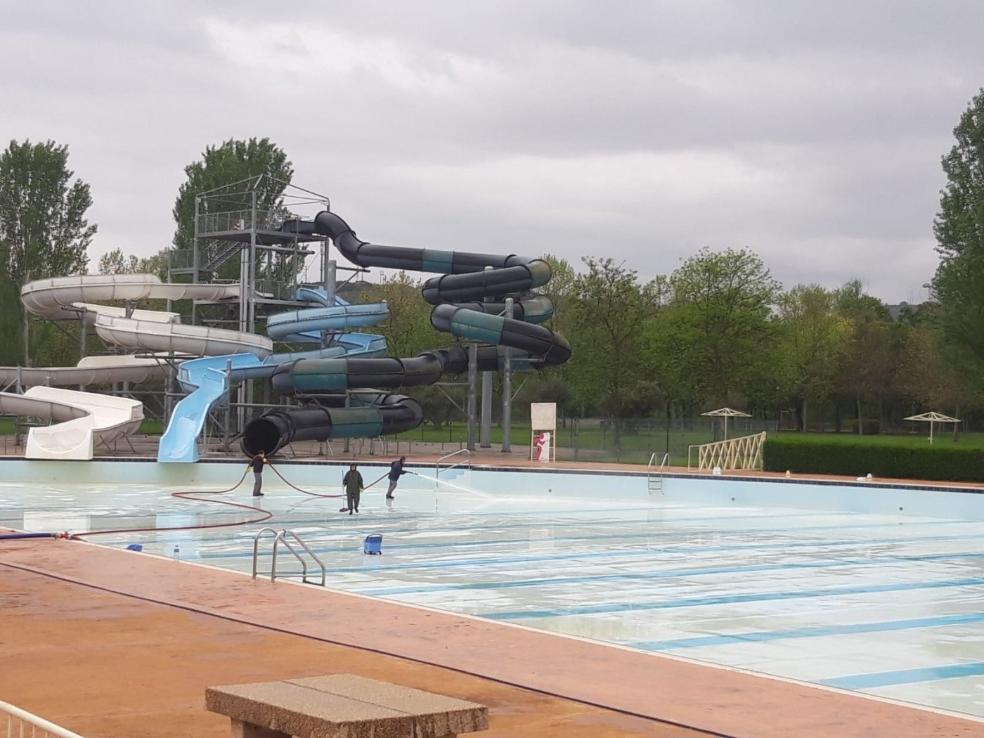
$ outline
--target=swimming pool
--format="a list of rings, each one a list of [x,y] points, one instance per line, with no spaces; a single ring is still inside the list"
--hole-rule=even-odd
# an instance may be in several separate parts
[[[702,478],[668,478],[661,493],[650,494],[644,475],[559,473],[475,469],[436,491],[432,480],[406,476],[391,506],[374,490],[367,493],[358,516],[339,515],[340,501],[307,497],[269,479],[263,506],[276,514],[270,524],[295,530],[326,562],[330,588],[456,612],[984,716],[984,514],[984,495],[964,492]],[[29,530],[81,530],[186,525],[237,518],[228,509],[169,497],[174,489],[228,487],[242,472],[242,465],[214,463],[183,467],[134,462],[59,463],[0,460],[0,525]],[[216,566],[249,572],[254,527],[101,536],[90,540],[117,547],[141,542],[147,551]],[[337,493],[342,467],[299,463],[280,467],[291,481],[306,488]],[[383,557],[362,556],[361,541],[369,533],[383,534]],[[368,482],[384,472],[379,467],[362,470]],[[229,497],[248,502],[249,485]]]

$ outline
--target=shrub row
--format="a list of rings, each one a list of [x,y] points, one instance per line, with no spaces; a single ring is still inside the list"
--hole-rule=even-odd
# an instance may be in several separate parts
[[[869,442],[845,443],[843,439],[826,439],[821,435],[805,435],[800,437],[768,436],[764,448],[764,468],[770,471],[831,474],[858,477],[870,473],[877,477],[887,477],[955,481],[984,481],[984,451],[978,448],[962,447],[950,441],[942,441],[934,445],[895,445],[881,444],[874,438]]]

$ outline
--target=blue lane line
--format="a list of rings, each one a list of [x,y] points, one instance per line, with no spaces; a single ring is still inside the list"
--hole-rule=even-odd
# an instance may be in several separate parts
[[[624,612],[687,608],[714,605],[772,601],[858,594],[864,594],[971,586],[984,586],[984,578],[966,578],[931,582],[903,583],[841,587],[821,589],[778,592],[766,592],[679,599],[646,603],[613,603],[593,605],[585,605],[561,608],[520,611],[500,611],[475,613],[476,616],[495,620],[520,620]]]
[[[638,573],[585,575],[564,577],[547,577],[485,582],[450,582],[428,585],[413,585],[360,589],[358,593],[373,596],[387,596],[445,591],[472,590],[489,590],[576,584],[583,585],[609,581],[640,581],[654,583],[661,579],[736,573],[751,573],[771,571],[821,569],[856,566],[861,567],[874,567],[909,562],[970,559],[984,558],[984,552],[974,552],[964,553],[954,552],[908,556],[892,556],[875,560],[869,559],[831,559],[806,562],[781,562],[741,565],[722,565],[668,569],[659,569]]]
[[[685,529],[668,531],[660,529],[647,532],[581,536],[561,536],[545,539],[553,543],[585,542],[619,540],[639,540],[650,541],[654,539],[661,551],[694,550],[709,551],[720,550],[724,551],[745,548],[760,548],[759,544],[733,545],[705,548],[692,548],[677,545],[677,540],[712,534],[720,536],[777,533],[789,533],[789,528],[744,528],[746,529],[715,530]],[[524,538],[469,541],[452,541],[387,544],[387,550],[406,550],[436,548],[451,550],[462,547],[513,545],[527,545],[532,541],[528,536]],[[853,526],[840,525],[797,527],[794,532],[826,530],[850,530],[895,527],[890,525],[873,523]],[[937,540],[956,540],[980,536],[977,530],[963,535],[949,536],[921,536],[904,539],[882,539],[882,542],[903,542]],[[250,551],[220,555],[203,553],[200,558],[244,558],[253,556]],[[822,540],[779,544],[761,544],[765,546],[781,547],[827,545]],[[387,529],[384,525],[376,527],[378,531],[395,537],[404,531]],[[935,521],[924,525],[950,525],[964,523],[968,521]],[[546,558],[579,558],[585,554],[574,553]],[[879,542],[868,539],[859,539],[853,543],[866,545]],[[334,548],[315,549],[316,553],[330,553]],[[830,545],[843,545],[833,541]],[[430,529],[424,529],[429,533],[436,532]]]
[[[675,546],[671,548],[636,548],[629,550],[607,550],[524,556],[505,556],[449,560],[445,559],[421,561],[399,564],[373,564],[372,571],[404,571],[424,569],[478,568],[491,566],[559,561],[575,562],[590,559],[619,559],[651,557],[662,557],[668,554],[684,554],[726,552],[730,553],[743,550],[822,548],[922,543],[932,541],[976,540],[976,534],[965,535],[929,536],[916,539],[898,538],[846,540],[836,541],[803,541],[768,543],[755,542],[744,544],[705,546]],[[232,552],[227,554],[215,553],[201,554],[201,559],[234,559],[252,557],[251,552]],[[366,572],[366,566],[334,567],[333,572],[343,573]],[[341,546],[330,548],[311,545],[312,550],[319,554],[337,552]],[[454,547],[449,545],[447,549],[451,552]]]
[[[538,517],[536,513],[502,513],[503,516],[529,516],[531,520],[521,523],[486,525],[468,525],[463,527],[469,531],[523,529],[551,527],[599,527],[622,526],[627,524],[640,523],[664,526],[676,524],[680,522],[703,522],[714,523],[718,521],[738,522],[760,519],[776,519],[815,518],[819,516],[855,516],[859,514],[850,512],[808,512],[799,514],[787,512],[770,514],[674,517],[655,516],[644,519],[633,517],[611,517],[606,514],[620,510],[602,509],[606,516],[602,518],[597,513],[593,519],[566,519],[572,511],[564,511],[548,521]],[[294,519],[278,519],[278,524],[312,523],[310,517]],[[649,513],[662,512],[659,508],[625,508],[622,512],[637,511]],[[428,532],[448,530],[449,534],[460,534],[462,527],[457,527],[452,529],[428,528]],[[944,524],[971,522],[977,521],[952,520],[943,520]],[[417,516],[406,516],[396,520],[409,520],[420,522]],[[466,518],[475,513],[451,514]],[[434,516],[431,512],[431,519],[439,519],[446,516]],[[926,521],[926,523],[940,524],[939,520]],[[389,522],[388,518],[383,525]]]
[[[657,641],[634,642],[627,645],[641,650],[664,651],[699,647],[731,645],[741,643],[754,643],[788,639],[818,637],[940,627],[954,625],[976,623],[984,621],[984,612],[935,617],[847,624],[769,631],[761,631],[724,635],[713,635]]]
[[[984,662],[972,662],[967,663],[942,666],[853,675],[821,680],[817,683],[822,685],[839,688],[853,690],[871,689],[881,687],[964,677],[984,675]]]

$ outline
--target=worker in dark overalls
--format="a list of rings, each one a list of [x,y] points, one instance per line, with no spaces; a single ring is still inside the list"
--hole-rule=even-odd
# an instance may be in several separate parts
[[[353,463],[343,478],[343,483],[345,490],[347,501],[347,509],[349,514],[358,513],[361,492],[364,488],[364,481],[362,475],[357,469],[357,465]]]

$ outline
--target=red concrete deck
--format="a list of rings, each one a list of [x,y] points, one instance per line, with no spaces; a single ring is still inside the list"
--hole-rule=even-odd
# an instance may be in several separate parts
[[[912,738],[981,736],[984,723],[949,715],[530,630],[302,586],[249,579],[241,575],[78,542],[45,540],[0,543],[0,638],[4,663],[20,667],[0,669],[0,696],[92,736],[220,736],[215,720],[200,708],[205,685],[349,671],[490,705],[491,736],[739,736],[751,738],[872,737]]]

